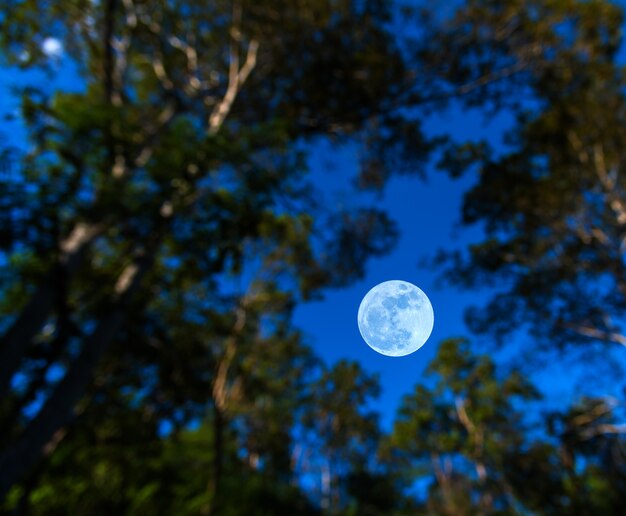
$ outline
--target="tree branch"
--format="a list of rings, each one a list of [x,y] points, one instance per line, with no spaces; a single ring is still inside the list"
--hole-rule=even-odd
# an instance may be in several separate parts
[[[564,327],[584,336],[609,342],[613,342],[626,347],[626,335],[621,333],[604,330],[588,326],[582,324],[564,323]]]
[[[455,397],[455,403],[456,411],[460,421],[465,428],[474,444],[475,456],[472,460],[474,464],[475,468],[480,484],[484,484],[487,478],[487,470],[484,462],[480,458],[483,453],[482,449],[484,440],[483,431],[477,428],[475,424],[470,419],[466,409],[466,400],[460,397]],[[481,496],[481,504],[489,511],[493,503],[493,499],[490,493],[483,493]]]
[[[618,404],[617,400],[615,398],[607,397],[608,398],[603,398],[601,403],[597,403],[592,409],[572,419],[572,423],[577,426],[587,425],[603,416],[612,412]]]
[[[580,435],[585,439],[590,439],[597,436],[601,435],[614,434],[626,434],[626,423],[622,424],[603,424],[592,427],[584,430]]]
[[[606,163],[604,151],[601,144],[595,144],[593,150],[593,156],[596,173],[607,195],[607,199],[610,207],[615,215],[618,224],[622,226],[626,224],[626,207],[622,201],[619,194],[616,190],[616,183],[615,172],[611,173]]]
[[[249,42],[246,59],[243,66],[239,68],[239,44],[241,37],[240,29],[241,9],[238,3],[235,3],[233,15],[233,26],[231,30],[231,37],[229,75],[227,90],[223,98],[217,105],[210,116],[209,121],[208,134],[213,135],[218,132],[231,109],[234,102],[241,88],[256,65],[258,48],[258,43],[255,39]]]

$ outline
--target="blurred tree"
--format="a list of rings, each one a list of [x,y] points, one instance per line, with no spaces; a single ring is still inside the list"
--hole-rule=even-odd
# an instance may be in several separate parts
[[[390,30],[388,5],[378,1],[246,2],[242,1],[197,2],[122,0],[66,2],[3,2],[0,43],[6,62],[30,69],[50,66],[42,45],[46,38],[57,38],[80,74],[78,92],[52,92],[26,88],[21,92],[23,117],[33,141],[18,171],[24,209],[16,234],[2,240],[1,322],[0,371],[0,494],[25,475],[65,436],[77,411],[97,410],[85,394],[105,400],[132,393],[154,421],[169,415],[180,426],[212,404],[214,431],[214,490],[220,483],[223,430],[238,418],[249,426],[240,436],[251,461],[284,435],[289,423],[257,433],[250,430],[277,408],[263,403],[288,387],[292,373],[276,385],[271,363],[256,370],[255,345],[265,342],[268,348],[290,346],[289,309],[295,299],[308,298],[325,287],[342,285],[362,275],[368,257],[386,252],[395,241],[395,229],[385,214],[373,208],[353,206],[334,211],[318,202],[306,173],[306,143],[318,137],[362,143],[363,166],[357,183],[362,187],[381,187],[395,164],[418,170],[431,145],[422,136],[417,123],[396,111],[398,87],[406,81],[407,69]],[[287,371],[303,353],[295,348],[275,369]],[[12,191],[2,191],[3,202],[11,201]],[[283,322],[274,327],[272,313]]]
[[[253,469],[239,459],[235,438],[224,439],[223,479],[221,483],[219,509],[215,505],[214,493],[208,487],[214,462],[213,427],[209,422],[194,430],[183,429],[165,438],[159,435],[155,423],[147,424],[144,410],[132,409],[130,400],[119,400],[116,409],[108,398],[101,410],[86,410],[85,417],[62,442],[45,467],[41,468],[31,487],[26,483],[10,492],[9,506],[29,514],[112,514],[204,514],[211,508],[220,514],[317,514],[314,506],[297,486],[288,482],[277,482],[262,469]]]
[[[467,340],[446,340],[428,369],[437,381],[426,381],[432,386],[418,385],[413,393],[405,397],[398,412],[392,434],[383,440],[381,452],[409,482],[418,484],[416,502],[422,502],[420,512],[431,514],[619,514],[624,502],[625,432],[626,406],[614,399],[586,398],[574,406],[550,414],[538,426],[527,418],[527,413],[532,411],[529,403],[539,398],[537,390],[516,371],[504,376],[496,374],[495,364],[490,357],[472,354]]]
[[[310,468],[319,476],[320,506],[332,515],[347,506],[346,478],[357,465],[364,473],[372,463],[371,459],[375,454],[380,431],[378,425],[378,415],[367,406],[379,393],[379,386],[376,378],[365,373],[356,362],[341,361],[329,369],[324,371],[310,388],[309,405],[303,415],[303,424],[308,433],[309,449],[302,452],[310,456]]]
[[[507,475],[517,496],[528,510],[542,514],[620,514],[624,503],[625,460],[626,442],[622,435],[626,430],[623,423],[625,419],[624,406],[612,398],[584,398],[577,404],[561,412],[549,414],[544,440],[537,440],[521,453],[510,456],[506,466]]]
[[[480,225],[485,236],[466,250],[440,256],[448,265],[447,278],[470,289],[486,285],[496,292],[486,307],[469,309],[466,319],[473,330],[495,336],[500,344],[508,343],[511,332],[528,329],[532,340],[545,350],[561,350],[572,345],[586,357],[607,357],[607,343],[626,344],[623,314],[625,305],[624,232],[626,221],[623,164],[625,98],[623,65],[619,56],[624,22],[622,7],[606,1],[552,1],[510,2],[471,0],[461,5],[453,18],[441,22],[429,16],[431,36],[424,55],[430,66],[437,96],[444,102],[457,92],[464,105],[513,114],[514,123],[498,149],[492,149],[483,141],[450,146],[439,165],[454,177],[476,170],[478,179],[465,195],[461,220],[467,225]],[[547,438],[533,441],[527,436],[525,446],[508,450],[503,473],[517,501],[533,512],[551,514],[619,514],[623,500],[623,441],[620,420],[598,425],[609,430],[594,440],[592,430],[582,431],[580,424],[611,413],[601,400],[592,400],[552,416]]]
[[[504,149],[496,153],[483,144],[463,145],[450,149],[440,166],[456,176],[468,168],[478,169],[478,181],[464,196],[463,223],[482,225],[486,237],[465,252],[450,256],[450,278],[471,288],[487,284],[497,292],[487,307],[471,311],[466,318],[474,330],[489,332],[501,337],[528,324],[534,336],[549,347],[581,343],[590,349],[599,349],[609,342],[626,345],[622,314],[626,305],[626,274],[623,243],[626,220],[626,201],[622,152],[626,138],[624,119],[626,108],[623,67],[618,58],[622,31],[623,13],[620,7],[605,1],[572,1],[494,2],[472,1],[461,7],[453,21],[432,43],[434,52],[441,47],[457,56],[441,74],[454,85],[470,76],[479,84],[481,77],[502,76],[501,82],[467,94],[469,104],[484,104],[484,100],[493,98],[514,108],[516,123],[506,136]]]
[[[410,476],[416,480],[422,478],[432,479],[428,484],[427,512],[433,514],[492,514],[514,512],[520,504],[515,497],[506,475],[507,457],[524,445],[526,428],[522,412],[515,408],[519,403],[537,398],[539,393],[518,373],[514,372],[503,378],[496,375],[495,364],[489,357],[472,355],[468,341],[456,339],[442,342],[436,358],[429,366],[430,373],[436,375],[437,380],[432,389],[419,384],[413,393],[403,399],[391,434],[385,446],[386,453],[412,472]]]
[[[9,493],[2,509],[36,513],[315,514],[317,503],[325,512],[343,514],[402,514],[420,510],[435,514],[510,513],[527,509],[542,513],[620,513],[624,489],[623,426],[608,401],[593,399],[551,417],[547,435],[530,440],[520,406],[537,394],[518,373],[497,376],[493,360],[471,355],[467,341],[445,341],[431,370],[439,379],[434,390],[421,385],[404,401],[382,459],[376,455],[380,433],[376,415],[368,406],[379,385],[356,364],[342,362],[330,369],[322,368],[291,324],[293,304],[362,276],[368,258],[388,251],[398,237],[392,222],[379,210],[366,206],[330,207],[321,201],[306,165],[308,145],[320,139],[358,144],[361,161],[355,187],[381,189],[392,172],[421,171],[434,142],[425,139],[411,107],[458,96],[469,106],[512,107],[518,117],[504,153],[496,156],[485,144],[451,147],[440,165],[455,176],[477,164],[481,177],[464,202],[465,223],[484,222],[488,238],[454,263],[454,279],[469,285],[487,281],[504,289],[473,326],[502,334],[528,320],[550,346],[586,340],[626,342],[618,319],[624,307],[624,186],[619,174],[623,141],[623,73],[616,60],[622,12],[604,1],[467,1],[448,22],[410,7],[405,13],[426,15],[421,31],[404,39],[395,33],[389,3],[378,0],[145,1],[135,0],[7,1],[1,1],[0,44],[5,62],[28,69],[48,69],[51,61],[42,48],[46,38],[56,38],[79,73],[74,93],[21,89],[22,116],[32,141],[19,163],[4,150],[0,156],[0,315],[0,496]],[[428,496],[407,501],[401,487],[426,478]],[[322,492],[300,489],[315,474]]]
[[[553,416],[550,421],[550,431],[560,439],[559,452],[565,472],[565,485],[572,500],[564,509],[580,506],[579,512],[612,514],[621,512],[624,502],[624,488],[626,484],[626,441],[622,436],[626,432],[624,404],[612,398],[584,398],[563,414]]]

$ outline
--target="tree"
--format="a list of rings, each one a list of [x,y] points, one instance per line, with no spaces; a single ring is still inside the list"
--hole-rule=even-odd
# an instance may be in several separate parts
[[[435,28],[428,54],[443,99],[461,88],[465,105],[506,111],[515,117],[499,148],[492,148],[485,142],[472,142],[450,147],[439,166],[453,176],[475,172],[477,180],[464,196],[462,223],[481,227],[484,237],[466,250],[442,255],[451,282],[471,288],[487,285],[496,292],[486,306],[468,310],[467,321],[473,330],[496,337],[498,344],[510,343],[509,335],[519,330],[529,330],[530,340],[544,350],[578,349],[585,358],[608,356],[610,343],[624,344],[623,332],[624,283],[623,226],[624,183],[621,176],[623,136],[623,66],[619,59],[623,13],[619,6],[606,2],[469,2],[461,6],[453,19]],[[621,470],[623,438],[612,433],[603,445],[576,436],[578,423],[572,423],[580,409],[586,414],[577,420],[596,419],[595,401],[585,407],[573,407],[553,416],[548,438],[531,442],[508,458],[506,477],[515,495],[528,509],[542,513],[611,513],[620,502]],[[603,466],[601,446],[612,448],[613,469]],[[608,425],[620,429],[620,419]],[[442,48],[450,59],[441,59]]]
[[[468,340],[452,339],[441,343],[437,356],[429,366],[428,371],[437,378],[432,389],[419,384],[413,393],[405,396],[398,411],[393,430],[385,445],[386,453],[402,467],[410,471],[409,476],[415,480],[425,477],[433,480],[428,483],[427,512],[435,514],[490,514],[516,510],[521,503],[515,496],[507,474],[507,458],[525,447],[525,424],[523,413],[517,407],[519,403],[537,399],[538,393],[519,372],[514,371],[504,377],[497,375],[495,363],[487,356],[472,355]]]
[[[25,475],[68,429],[85,394],[110,373],[116,389],[142,393],[146,383],[159,413],[176,414],[180,425],[212,401],[218,422],[225,393],[219,371],[230,370],[235,348],[257,331],[275,331],[263,323],[264,288],[289,301],[311,297],[326,287],[342,285],[362,275],[367,257],[386,252],[396,239],[392,222],[376,208],[352,206],[336,213],[316,203],[307,175],[305,143],[316,138],[355,139],[364,142],[361,186],[382,186],[395,160],[385,160],[391,140],[405,167],[422,159],[430,149],[415,121],[389,108],[407,71],[387,25],[390,16],[383,2],[200,2],[109,0],[101,2],[7,2],[1,22],[1,44],[6,61],[27,68],[48,66],[40,43],[49,35],[58,38],[79,70],[82,90],[76,93],[22,90],[22,112],[34,145],[22,161],[19,176],[28,205],[17,234],[3,241],[3,275],[13,278],[1,287],[4,334],[0,348],[0,393],[4,451],[0,455],[0,494]],[[210,373],[201,380],[161,361],[176,354],[174,350],[194,356]],[[193,329],[199,317],[207,339],[181,338],[181,331]],[[23,410],[36,399],[42,406],[30,417]],[[177,390],[194,393],[190,409]]]
[[[453,84],[474,71],[475,61],[487,76],[502,75],[501,89],[518,86],[507,93],[517,121],[506,136],[504,148],[496,153],[484,144],[456,146],[446,155],[441,167],[456,175],[469,168],[478,171],[477,181],[464,197],[463,223],[484,227],[485,237],[466,252],[450,256],[450,276],[455,282],[473,288],[480,284],[492,285],[497,292],[488,306],[469,312],[468,320],[475,331],[486,331],[500,337],[527,325],[545,347],[562,347],[579,343],[590,349],[602,349],[607,342],[626,344],[621,318],[625,302],[623,231],[626,218],[621,150],[624,142],[623,119],[625,109],[622,66],[618,60],[623,14],[618,6],[605,2],[475,2],[461,8],[450,29],[432,45],[453,45],[452,51],[459,57],[444,75]],[[474,92],[468,100],[477,104],[482,93]],[[458,36],[462,30],[477,36],[464,39]],[[504,70],[516,74],[504,81]]]
[[[518,497],[529,510],[543,514],[584,513],[619,513],[624,502],[623,490],[624,482],[624,452],[623,425],[616,422],[624,419],[623,408],[614,398],[584,398],[565,410],[547,414],[545,440],[533,442],[524,453],[511,456],[507,468],[507,474]]]
[[[371,458],[375,453],[380,431],[378,427],[378,416],[368,405],[379,393],[379,386],[376,378],[365,373],[356,362],[341,361],[329,369],[323,371],[310,387],[310,395],[307,409],[302,415],[305,434],[302,444],[311,443],[301,453],[307,455],[308,469],[313,469],[319,476],[320,507],[331,514],[336,513],[347,505],[346,481],[353,470],[360,470],[365,474],[372,465]]]

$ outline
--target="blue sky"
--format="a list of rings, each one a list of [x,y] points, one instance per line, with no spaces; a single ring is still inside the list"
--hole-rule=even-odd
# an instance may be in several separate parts
[[[347,288],[327,292],[323,300],[301,305],[296,310],[295,323],[304,330],[313,348],[329,363],[342,359],[357,360],[369,372],[379,375],[383,393],[375,405],[381,413],[384,427],[389,428],[401,396],[410,392],[417,383],[423,381],[423,370],[435,356],[438,344],[442,339],[469,335],[463,320],[464,309],[470,304],[487,300],[487,292],[461,292],[454,288],[440,285],[437,271],[419,264],[440,249],[449,249],[465,245],[480,236],[480,230],[461,229],[458,224],[463,193],[471,184],[471,177],[452,180],[443,173],[431,170],[425,181],[416,176],[396,176],[391,179],[382,196],[372,195],[363,199],[387,211],[396,222],[400,231],[399,243],[388,256],[368,261],[365,278]],[[367,346],[361,337],[357,325],[357,310],[363,296],[376,284],[391,279],[401,279],[415,284],[429,295],[435,314],[435,325],[429,341],[415,353],[402,357],[389,357],[378,354]],[[497,139],[503,128],[512,122],[503,116],[488,123],[479,113],[464,113],[456,106],[443,116],[432,117],[426,124],[427,132],[432,135],[448,132],[460,140],[486,137]],[[341,196],[332,192],[348,188],[347,184],[337,184],[337,174],[332,174],[325,170],[324,163],[331,160],[348,178],[355,174],[357,165],[354,155],[348,148],[343,150],[321,145],[312,154],[310,162],[316,178],[330,199]]]

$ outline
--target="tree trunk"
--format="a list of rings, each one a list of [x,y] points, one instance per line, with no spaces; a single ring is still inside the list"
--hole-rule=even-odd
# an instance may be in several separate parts
[[[0,351],[0,399],[5,395],[10,386],[11,379],[19,367],[22,358],[33,339],[41,329],[54,307],[60,289],[58,273],[58,269],[54,267],[40,285],[15,321],[9,328],[1,340]],[[60,265],[63,269],[63,280],[69,282],[76,272],[82,261],[86,250],[101,230],[99,227],[85,224],[79,224],[61,244]]]
[[[45,455],[47,446],[52,440],[57,431],[70,423],[74,415],[74,408],[83,396],[92,378],[95,369],[99,361],[120,329],[127,315],[127,303],[138,288],[142,278],[152,265],[153,252],[146,252],[139,263],[133,263],[123,271],[118,281],[117,298],[110,310],[100,320],[95,330],[84,343],[81,351],[66,374],[53,391],[38,414],[28,425],[20,437],[0,454],[0,500],[4,497],[11,486],[20,480]]]
[[[44,448],[57,430],[71,421],[74,407],[82,397],[90,381],[96,365],[123,321],[125,311],[117,309],[105,316],[89,339],[85,342],[82,351],[60,383],[50,396],[43,407],[18,440],[0,455],[0,498],[39,461],[44,452]]]

